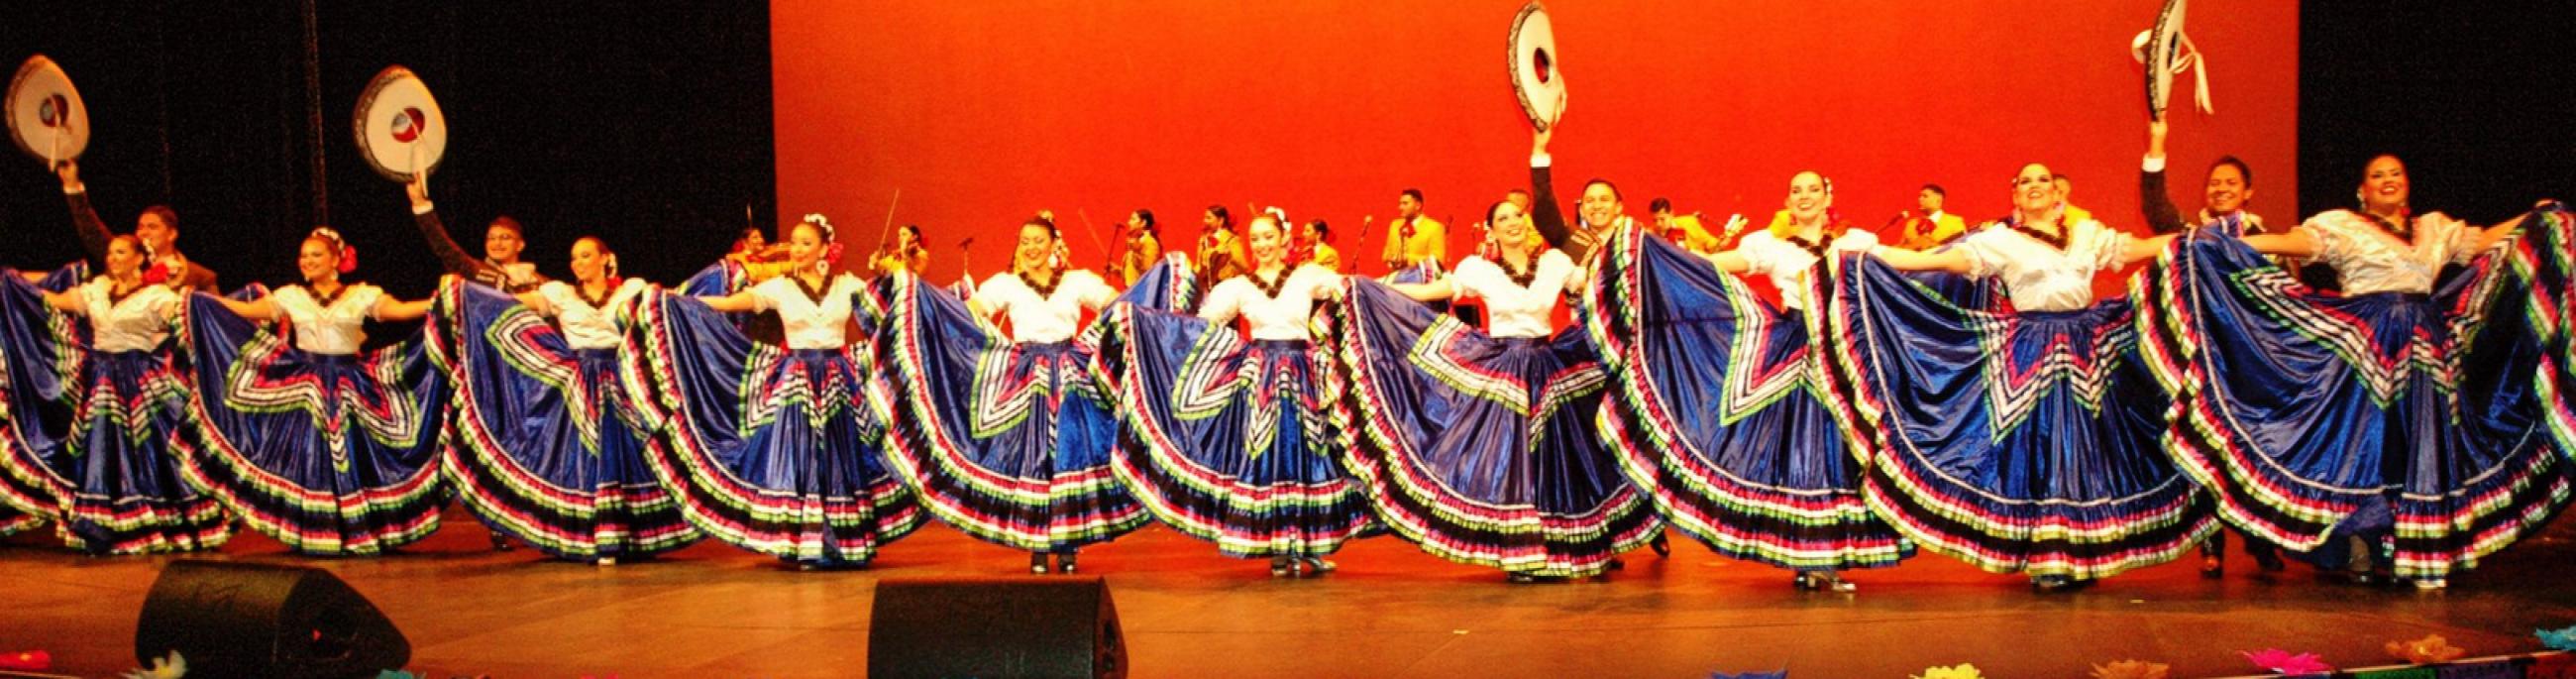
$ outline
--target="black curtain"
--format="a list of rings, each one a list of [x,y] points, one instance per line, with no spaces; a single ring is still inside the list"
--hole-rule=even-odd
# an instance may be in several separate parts
[[[2299,123],[2299,202],[2302,216],[2353,205],[2365,164],[2379,153],[2396,153],[2407,165],[2417,212],[2440,210],[2481,225],[2509,219],[2545,196],[2576,201],[2576,54],[2564,32],[2576,23],[2576,2],[2435,2],[2416,0],[2358,0],[2346,2],[2309,2],[2302,5]]]

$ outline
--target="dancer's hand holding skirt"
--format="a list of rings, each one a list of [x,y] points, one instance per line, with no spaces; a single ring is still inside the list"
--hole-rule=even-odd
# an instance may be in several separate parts
[[[574,349],[556,325],[498,290],[451,279],[441,287],[425,327],[432,358],[448,372],[454,392],[443,470],[457,497],[488,526],[559,558],[583,561],[645,557],[685,547],[698,539],[674,496],[666,491],[645,460],[649,437],[619,375],[618,347]],[[606,299],[604,313],[627,318],[644,283],[630,280]]]
[[[884,466],[879,452],[885,425],[858,400],[870,378],[868,329],[875,324],[875,297],[854,285],[834,284],[826,294],[850,294],[859,329],[842,349],[790,349],[750,340],[724,315],[691,297],[653,288],[640,294],[620,357],[625,389],[654,441],[645,458],[667,491],[675,493],[688,520],[707,535],[744,549],[815,567],[864,566],[882,546],[914,531],[923,519],[912,496]]]
[[[1337,368],[1345,391],[1334,407],[1347,444],[1346,466],[1369,486],[1378,517],[1390,530],[1442,558],[1533,576],[1588,576],[1606,571],[1618,554],[1648,542],[1661,526],[1647,500],[1620,472],[1613,452],[1597,438],[1595,426],[1606,383],[1592,345],[1581,328],[1568,328],[1551,337],[1495,339],[1371,280],[1350,280],[1338,319]]]
[[[1119,424],[1094,368],[1092,338],[1048,343],[1016,343],[987,320],[975,317],[965,302],[909,274],[889,276],[889,313],[879,361],[886,368],[869,400],[891,422],[887,450],[890,462],[939,519],[982,540],[1030,552],[1059,553],[1117,538],[1152,519],[1120,483],[1110,466]],[[1166,263],[1150,271],[1115,302],[1164,309],[1185,307],[1193,288]]]
[[[1623,229],[1608,241],[1587,292],[1589,338],[1599,347],[1611,390],[1599,412],[1600,430],[1632,483],[1647,493],[1667,522],[1722,554],[1791,569],[1850,569],[1892,565],[1914,553],[1916,548],[1874,515],[1860,493],[1863,458],[1847,441],[1829,406],[1820,353],[1809,346],[1808,314],[1781,310],[1705,259],[1637,229]]]
[[[2151,310],[2143,320],[2148,358],[2182,405],[2165,441],[2180,464],[2218,497],[2221,515],[2247,532],[2298,551],[2321,548],[2333,534],[2393,534],[2396,576],[2432,580],[2469,567],[2539,527],[2570,498],[2566,456],[2576,445],[2576,410],[2571,410],[2566,334],[2571,261],[2566,210],[2533,212],[2518,235],[2503,240],[2425,295],[2390,293],[2348,295],[2312,290],[2223,230],[2209,229],[2169,250],[2153,274],[2134,283]]]
[[[1999,307],[1963,308],[1952,300],[1985,296],[1954,278],[1935,286],[1900,273],[1873,257],[1854,253],[1835,258],[1810,297],[1824,340],[1827,388],[1849,440],[1868,454],[1863,494],[1879,515],[1919,545],[1993,572],[2022,572],[2033,576],[2095,579],[2177,558],[2217,527],[2205,495],[2158,447],[2168,402],[2138,356],[2133,315],[2128,300],[2109,300],[2072,312],[2019,312]]]
[[[1315,341],[1247,340],[1230,325],[1215,325],[1196,316],[1121,302],[1099,320],[1097,363],[1123,420],[1114,467],[1118,476],[1157,519],[1191,536],[1214,542],[1221,553],[1245,558],[1322,556],[1375,529],[1364,487],[1342,468],[1339,433],[1331,420],[1330,357]],[[1177,272],[1167,264],[1154,273]]]
[[[68,397],[77,378],[77,361],[61,348],[87,342],[84,329],[43,312],[41,296],[34,299],[35,306],[21,309],[21,302],[13,301],[0,323],[6,325],[7,344],[0,344],[0,439],[0,444],[32,450],[56,447],[66,434],[74,405]],[[0,537],[42,525],[54,512],[54,488],[41,481],[0,470]],[[79,284],[89,270],[86,262],[76,262],[49,273],[34,288],[59,293]],[[13,278],[19,275],[15,270],[0,270]],[[12,457],[27,453],[0,451]]]
[[[0,275],[0,358],[0,452],[0,501],[25,513],[0,520],[0,534],[14,529],[9,525],[50,518],[68,547],[94,554],[130,554],[215,548],[230,538],[230,525],[219,501],[186,485],[173,439],[187,435],[187,385],[169,344],[142,350],[103,351],[94,347],[92,321],[49,308],[39,290],[75,291],[82,265],[54,272],[42,286],[31,285],[9,270]],[[102,300],[124,320],[166,326],[165,315],[179,294],[149,286],[124,299],[104,300],[104,290],[81,290],[86,302]]]
[[[448,412],[449,385],[416,338],[351,355],[318,354],[295,347],[286,321],[256,323],[237,316],[210,297],[198,293],[187,304],[180,336],[195,388],[188,395],[196,436],[182,438],[188,482],[218,498],[250,528],[275,538],[296,552],[319,555],[371,555],[421,539],[437,529],[444,499],[438,482],[440,431]]]

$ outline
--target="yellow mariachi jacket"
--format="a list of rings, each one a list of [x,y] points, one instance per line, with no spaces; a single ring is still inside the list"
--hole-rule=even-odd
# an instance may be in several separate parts
[[[1337,250],[1329,244],[1319,242],[1314,245],[1314,251],[1311,263],[1337,274],[1343,273],[1342,262]]]
[[[1724,245],[1717,235],[1709,233],[1699,216],[1695,215],[1678,215],[1673,218],[1673,226],[1659,235],[1684,247],[1692,252],[1704,255],[1716,253],[1722,249]]]
[[[1446,261],[1446,242],[1445,225],[1428,217],[1417,217],[1412,220],[1413,235],[1409,238],[1404,236],[1404,225],[1402,218],[1391,226],[1384,256],[1386,261],[1399,263],[1399,268],[1427,260]]]
[[[1153,233],[1137,233],[1129,238],[1127,253],[1122,256],[1117,272],[1122,278],[1125,285],[1133,286],[1146,270],[1161,260],[1162,250],[1158,239]]]
[[[1208,281],[1221,281],[1243,273],[1246,259],[1241,241],[1229,231],[1219,231],[1202,235],[1195,265]]]
[[[1927,250],[1946,243],[1964,233],[1967,227],[1962,217],[1943,211],[1936,219],[1926,216],[1909,218],[1902,223],[1898,237],[1898,247],[1911,250]]]

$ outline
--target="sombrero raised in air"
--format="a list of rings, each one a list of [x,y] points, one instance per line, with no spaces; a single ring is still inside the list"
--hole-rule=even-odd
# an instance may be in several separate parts
[[[1540,3],[1533,0],[1519,10],[1512,21],[1509,41],[1511,81],[1523,111],[1535,128],[1544,131],[1557,124],[1564,107],[1566,94],[1550,17]]]
[[[352,130],[361,154],[379,174],[398,182],[410,182],[415,175],[435,169],[443,156],[447,135],[443,114],[425,84],[407,68],[397,65],[387,67],[373,78],[358,99]]]
[[[2212,113],[2207,75],[2207,64],[2198,50],[2182,32],[2187,0],[2166,0],[2153,28],[2136,36],[2132,45],[2133,57],[2146,66],[2145,93],[2152,120],[2164,120],[2175,76],[2183,70],[2193,70],[2195,78],[2195,104],[2204,113]]]
[[[86,148],[90,132],[86,108],[80,95],[62,69],[48,57],[38,54],[27,59],[12,77],[6,96],[7,122],[13,141],[23,151],[45,162],[49,166],[78,158]]]

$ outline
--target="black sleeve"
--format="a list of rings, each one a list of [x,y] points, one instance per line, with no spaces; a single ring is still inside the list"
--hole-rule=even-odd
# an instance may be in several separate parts
[[[96,212],[85,191],[80,193],[71,193],[66,196],[73,222],[82,245],[94,263],[103,269],[111,236],[107,228]]]
[[[447,233],[439,216],[433,211],[415,213],[415,221],[424,240],[447,272],[471,280],[494,281],[506,281],[506,274],[484,262],[467,254]]]
[[[2142,171],[2139,179],[2141,205],[2148,225],[2156,236],[2182,232],[2188,225],[2168,195],[2164,171]]]
[[[1567,223],[1552,186],[1551,168],[1533,166],[1531,170],[1531,189],[1533,204],[1529,218],[1533,226],[1548,243],[1561,247],[1572,245],[1571,236],[1573,232]]]

